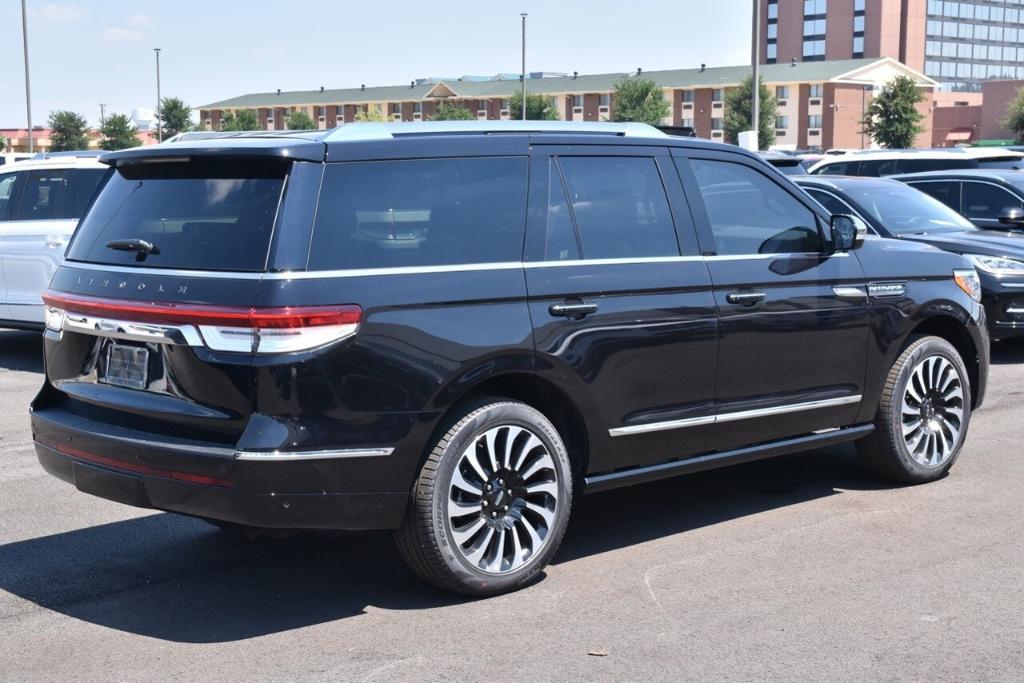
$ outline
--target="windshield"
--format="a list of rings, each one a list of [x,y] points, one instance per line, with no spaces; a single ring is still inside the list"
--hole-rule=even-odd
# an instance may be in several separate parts
[[[208,270],[262,271],[265,266],[273,227],[288,164],[280,159],[249,159],[242,160],[212,159],[165,163],[149,163],[118,168],[100,193],[82,221],[68,251],[68,260],[111,265]]]
[[[874,185],[844,189],[847,197],[863,211],[871,215],[882,225],[891,232],[898,235],[921,234],[969,230],[976,229],[971,222],[936,199],[908,186],[896,183],[883,185]]]

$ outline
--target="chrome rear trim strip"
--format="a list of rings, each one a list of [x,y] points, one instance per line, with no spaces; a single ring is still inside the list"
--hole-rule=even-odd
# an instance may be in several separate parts
[[[252,451],[235,451],[235,458],[239,460],[269,462],[280,462],[337,459],[377,457],[389,456],[394,452],[394,448],[388,447],[376,448],[350,449],[311,451],[272,451],[268,452]]]
[[[64,314],[62,330],[121,340],[149,343],[157,343],[192,346],[196,347],[203,346],[203,341],[195,327],[191,325],[163,325],[102,318],[69,311]]]
[[[782,406],[733,412],[716,415],[620,427],[609,429],[609,436],[616,437],[651,432],[671,430],[707,424],[713,424],[765,417],[809,410],[859,403],[863,395],[850,396],[791,404]]]

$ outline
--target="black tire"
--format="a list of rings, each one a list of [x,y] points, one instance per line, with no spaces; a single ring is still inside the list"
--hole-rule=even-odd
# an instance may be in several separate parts
[[[535,579],[558,550],[569,519],[572,491],[572,470],[567,451],[557,430],[542,413],[521,402],[489,397],[472,401],[455,412],[428,456],[411,491],[409,507],[402,526],[395,535],[398,550],[409,567],[424,580],[442,589],[474,596],[489,596],[516,590]],[[551,461],[551,465],[531,474],[514,493],[510,482],[509,488],[512,513],[501,513],[502,519],[492,521],[486,518],[484,497],[499,493],[483,493],[486,483],[479,485],[481,493],[478,499],[467,504],[474,506],[467,514],[470,521],[463,529],[482,523],[473,544],[465,540],[462,545],[456,540],[449,515],[450,497],[462,497],[461,489],[452,484],[456,468],[465,483],[464,472],[471,472],[463,455],[476,442],[475,454],[488,433],[497,428],[498,440],[506,427],[506,442],[516,428],[526,430],[526,437],[512,436],[520,456],[507,451],[505,457],[511,459],[524,458],[520,468],[526,469],[527,462]],[[552,519],[541,542],[527,555],[519,554],[516,561],[524,563],[517,568],[509,559],[509,569],[500,573],[489,572],[467,560],[465,545],[494,547],[493,556],[502,571],[505,556],[502,551],[509,543],[531,541],[524,524],[537,531],[534,514],[516,505],[526,506],[527,497],[537,500],[535,493],[526,493],[526,481],[535,481],[540,475],[542,484],[548,484],[557,495],[539,494],[546,510],[548,503],[554,507]],[[484,477],[474,479],[496,478],[503,471],[500,460],[497,468],[485,463]],[[538,439],[545,450],[520,444],[531,435]],[[511,526],[506,529],[500,526],[504,521]],[[516,556],[513,548],[506,551]]]
[[[930,482],[945,476],[958,458],[967,434],[971,415],[971,392],[969,376],[965,364],[956,349],[944,339],[933,336],[920,336],[912,339],[896,360],[887,376],[875,421],[875,431],[857,443],[857,450],[867,466],[879,476],[904,484],[918,484]],[[924,361],[936,357],[948,361],[960,383],[962,398],[959,408],[962,412],[959,429],[955,439],[948,439],[951,446],[946,457],[932,465],[923,464],[916,459],[904,437],[904,396],[915,368]]]

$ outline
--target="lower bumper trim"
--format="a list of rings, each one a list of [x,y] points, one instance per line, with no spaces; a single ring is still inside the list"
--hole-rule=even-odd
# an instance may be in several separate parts
[[[284,462],[308,460],[319,460],[353,458],[384,457],[392,455],[394,448],[387,447],[371,448],[289,452],[285,451],[235,451],[236,459],[241,460],[265,462]]]

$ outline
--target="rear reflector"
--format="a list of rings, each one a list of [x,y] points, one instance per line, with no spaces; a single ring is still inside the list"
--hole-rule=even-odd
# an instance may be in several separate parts
[[[362,319],[362,309],[355,305],[284,307],[230,307],[195,304],[175,304],[94,298],[49,290],[43,294],[48,328],[59,330],[66,314],[78,314],[125,322],[177,326],[192,326],[198,329],[207,347],[217,351],[269,353],[284,353],[308,350],[338,341],[356,333]]]

